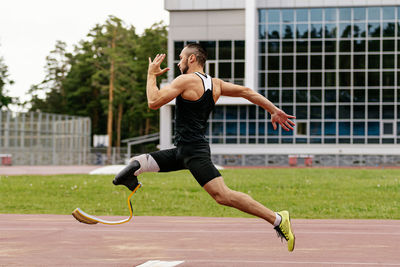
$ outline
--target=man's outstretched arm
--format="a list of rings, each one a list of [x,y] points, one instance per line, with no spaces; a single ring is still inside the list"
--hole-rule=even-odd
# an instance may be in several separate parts
[[[176,78],[171,84],[164,87],[160,90],[157,86],[156,78],[161,75],[167,72],[170,68],[161,69],[160,66],[162,62],[165,58],[165,54],[158,54],[153,61],[149,57],[149,63],[147,79],[146,90],[147,97],[148,103],[149,108],[153,109],[157,109],[169,102],[182,93],[184,80],[180,77]]]
[[[266,98],[250,88],[234,84],[220,80],[221,86],[221,95],[235,97],[242,97],[259,106],[263,108],[268,111],[271,115],[271,123],[276,131],[277,126],[276,123],[280,124],[284,130],[289,131],[289,129],[293,130],[293,126],[295,126],[295,123],[289,119],[295,118],[295,116],[289,115],[277,107],[271,102]]]

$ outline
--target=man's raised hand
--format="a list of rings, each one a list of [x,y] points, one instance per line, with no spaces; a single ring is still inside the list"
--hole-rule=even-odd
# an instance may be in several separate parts
[[[152,75],[159,76],[165,73],[171,69],[167,67],[168,68],[161,69],[161,64],[165,58],[167,56],[164,54],[157,54],[153,61],[152,61],[150,57],[149,56],[149,61],[148,74]]]
[[[289,119],[291,119],[291,118],[295,119],[297,117],[290,115],[286,114],[285,112],[279,109],[277,109],[277,111],[272,114],[271,115],[271,122],[275,131],[277,128],[276,122],[277,123],[279,123],[284,130],[288,131],[290,130],[288,129],[293,130],[295,129],[291,126],[295,126],[295,123]]]

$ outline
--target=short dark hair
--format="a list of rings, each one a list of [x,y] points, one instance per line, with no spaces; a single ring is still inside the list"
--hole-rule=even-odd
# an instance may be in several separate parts
[[[190,43],[185,46],[185,47],[194,50],[190,53],[193,54],[194,54],[199,65],[201,65],[203,68],[207,59],[207,52],[203,46],[202,46],[198,43]]]

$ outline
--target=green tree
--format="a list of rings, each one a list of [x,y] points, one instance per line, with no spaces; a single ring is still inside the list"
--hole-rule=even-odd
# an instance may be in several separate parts
[[[4,63],[4,59],[0,56],[0,109],[4,107],[8,107],[8,105],[14,102],[13,98],[7,95],[6,85],[11,85],[15,82],[9,78],[9,74],[7,65]]]

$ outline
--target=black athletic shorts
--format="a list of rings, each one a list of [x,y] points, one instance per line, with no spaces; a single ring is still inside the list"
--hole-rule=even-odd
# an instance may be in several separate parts
[[[202,187],[208,182],[217,177],[221,176],[220,172],[215,167],[211,160],[209,143],[196,143],[194,144],[178,144],[176,148],[158,151],[150,153],[157,163],[160,169],[160,172],[167,172],[185,169],[189,169],[190,171],[197,181]]]

